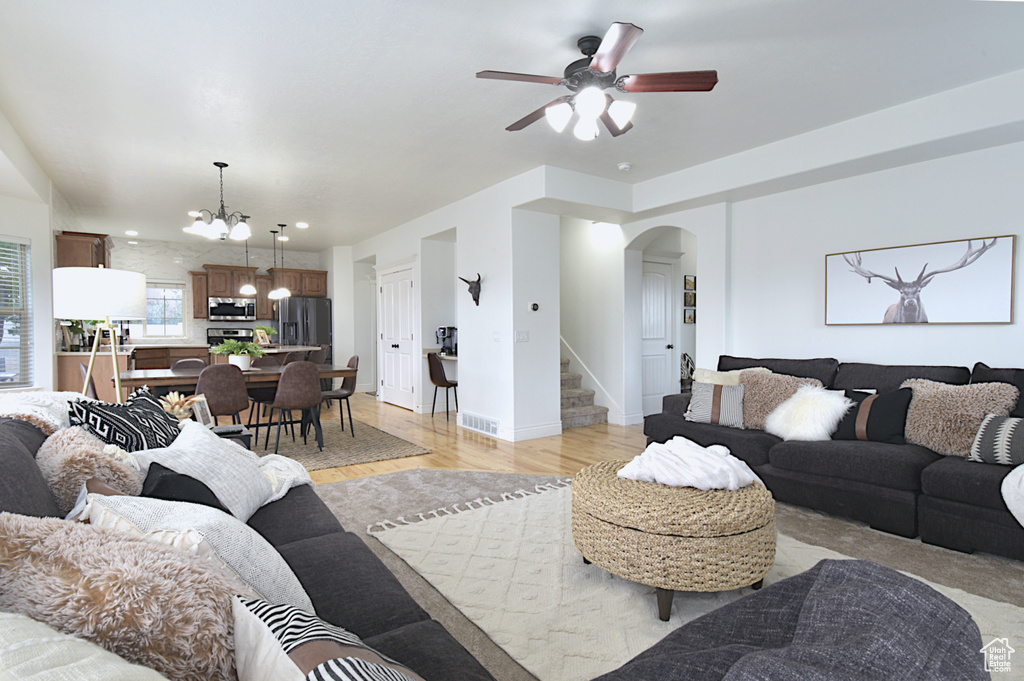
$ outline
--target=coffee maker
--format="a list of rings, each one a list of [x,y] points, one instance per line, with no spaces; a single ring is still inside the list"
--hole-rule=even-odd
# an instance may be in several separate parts
[[[457,356],[457,328],[452,326],[442,326],[437,328],[436,334],[438,342],[441,346],[440,354],[447,355]]]

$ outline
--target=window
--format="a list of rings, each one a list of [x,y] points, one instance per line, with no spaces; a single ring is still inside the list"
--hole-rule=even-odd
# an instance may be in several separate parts
[[[30,386],[33,380],[32,371],[32,306],[30,246],[7,237],[0,237],[0,387]]]
[[[184,284],[175,282],[159,282],[151,280],[147,282],[147,317],[145,322],[130,322],[128,328],[133,337],[181,337],[185,336],[184,317]]]

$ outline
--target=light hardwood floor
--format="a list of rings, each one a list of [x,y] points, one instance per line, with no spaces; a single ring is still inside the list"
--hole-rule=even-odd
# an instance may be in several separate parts
[[[372,395],[358,394],[350,398],[353,418],[430,450],[429,454],[311,472],[314,483],[326,483],[412,469],[439,469],[571,476],[587,465],[600,461],[616,459],[630,459],[642,451],[646,443],[642,425],[628,426],[600,425],[568,429],[562,435],[511,443],[457,427],[453,410],[450,421],[446,421],[444,412],[438,411],[432,419],[429,413],[422,415],[378,401]],[[337,405],[322,413],[321,419],[338,418]]]

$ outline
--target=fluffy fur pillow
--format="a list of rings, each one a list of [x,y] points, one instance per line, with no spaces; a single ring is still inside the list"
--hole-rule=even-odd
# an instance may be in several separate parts
[[[854,403],[840,391],[828,390],[822,387],[801,386],[794,395],[777,407],[766,419],[765,430],[769,433],[787,440],[815,441],[829,440],[843,417]]]
[[[59,430],[48,438],[38,450],[36,459],[40,469],[55,498],[62,513],[66,515],[73,507],[83,484],[89,478],[96,477],[121,492],[134,496],[141,494],[145,476],[112,448],[105,449],[106,445],[98,438],[83,427],[75,426]]]
[[[65,632],[91,641],[129,661],[155,669],[173,681],[234,680],[232,595],[240,589],[232,576],[212,570],[198,559],[178,549],[161,546],[119,532],[53,518],[34,518],[2,512],[0,516],[0,610],[20,613]]]
[[[1003,383],[983,383],[967,385],[953,385],[922,379],[910,379],[903,382],[900,388],[909,387],[914,392],[908,411],[905,435],[908,442],[926,447],[940,454],[965,457],[969,456],[973,442],[987,414],[1007,416],[1016,405],[1020,392],[1015,386]]]
[[[726,386],[739,385],[740,374],[744,371],[758,371],[772,373],[766,368],[759,367],[748,369],[739,369],[728,371],[717,371],[699,368],[694,371],[693,378],[693,382],[706,383]]]
[[[744,386],[743,405],[743,419],[745,428],[763,430],[768,416],[780,405],[796,393],[799,388],[805,385],[822,387],[822,383],[817,379],[796,377],[757,370],[744,370],[740,375],[740,383]]]

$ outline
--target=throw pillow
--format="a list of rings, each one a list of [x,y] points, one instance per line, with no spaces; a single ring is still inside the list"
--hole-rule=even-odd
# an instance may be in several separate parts
[[[220,502],[210,488],[197,479],[178,473],[154,461],[149,467],[149,471],[142,486],[141,496],[171,501],[183,501],[212,507],[225,513],[230,513]]]
[[[6,513],[0,514],[0,611],[20,613],[66,633],[84,638],[127,660],[156,670],[174,681],[229,681],[235,678],[231,597],[245,587],[227,573],[216,571],[193,556],[173,548],[156,545],[120,532],[54,518],[35,518]]]
[[[82,425],[106,443],[115,445],[130,452],[170,445],[178,435],[178,421],[165,412],[158,402],[146,388],[140,388],[131,394],[124,404],[113,404],[80,400],[69,403],[71,425]]]
[[[334,679],[344,680],[423,681],[415,672],[367,646],[351,632],[325,622],[310,614],[286,605],[272,605],[262,600],[234,597],[233,604],[237,666],[239,681],[301,681],[308,678],[326,681]]]
[[[0,672],[7,672],[2,677],[27,681],[166,681],[166,677],[151,669],[130,663],[86,639],[64,634],[47,625],[20,614],[0,613]]]
[[[968,459],[972,461],[1015,466],[1024,464],[1024,429],[1021,425],[1024,419],[1020,418],[999,416],[994,414],[989,414],[985,418],[974,440]]]
[[[977,362],[971,372],[971,384],[998,382],[1009,383],[1016,386],[1024,396],[1024,370],[1008,368],[992,368],[981,362]],[[1011,412],[1009,416],[1018,417],[1024,417],[1024,400],[1018,399],[1018,403]]]
[[[740,385],[725,385],[706,383],[694,383],[692,387],[692,394],[688,409],[684,416],[685,419],[693,422],[708,423],[743,429],[743,405],[744,387]]]
[[[1006,417],[1016,404],[1019,397],[1019,390],[1013,385],[1001,383],[987,383],[964,385],[952,385],[921,379],[909,379],[900,386],[913,389],[913,395],[908,411],[905,435],[908,442],[926,447],[940,454],[967,457],[977,433],[987,413]]]
[[[96,477],[125,494],[137,495],[142,491],[144,475],[115,451],[106,449],[105,443],[83,427],[76,426],[57,431],[45,440],[37,452],[36,461],[53,495],[62,514],[66,515],[73,507],[83,483],[90,478]]]
[[[717,371],[699,368],[694,371],[693,382],[707,383],[721,385],[738,385],[741,371],[759,371],[771,373],[769,369],[763,368],[740,369],[729,371]]]
[[[800,378],[792,376],[761,371],[745,370],[740,374],[740,382],[744,387],[743,412],[743,423],[745,428],[763,430],[768,416],[781,404],[795,394],[798,388],[804,385],[823,387],[820,380],[809,378]]]
[[[822,387],[801,386],[794,395],[781,404],[766,418],[765,431],[787,440],[814,441],[829,440],[841,420],[854,404],[840,391],[828,390]]]
[[[234,442],[220,437],[196,421],[184,421],[178,437],[170,446],[138,452],[135,456],[139,464],[147,475],[150,464],[156,462],[178,473],[194,478],[209,487],[221,505],[242,522],[247,521],[274,493],[271,483],[260,469],[258,456]]]
[[[907,420],[907,414],[913,393],[909,388],[902,388],[896,391],[879,395],[872,392],[857,390],[846,390],[844,395],[856,405],[848,412],[840,422],[832,438],[836,440],[857,440],[899,444],[905,444],[904,432]]]
[[[75,519],[101,527],[125,531],[137,536],[143,536],[157,543],[173,544],[204,556],[214,557],[263,598],[275,603],[286,603],[309,612],[314,612],[311,601],[292,570],[277,551],[256,531],[229,515],[210,507],[192,503],[137,497],[89,494],[81,514]]]

